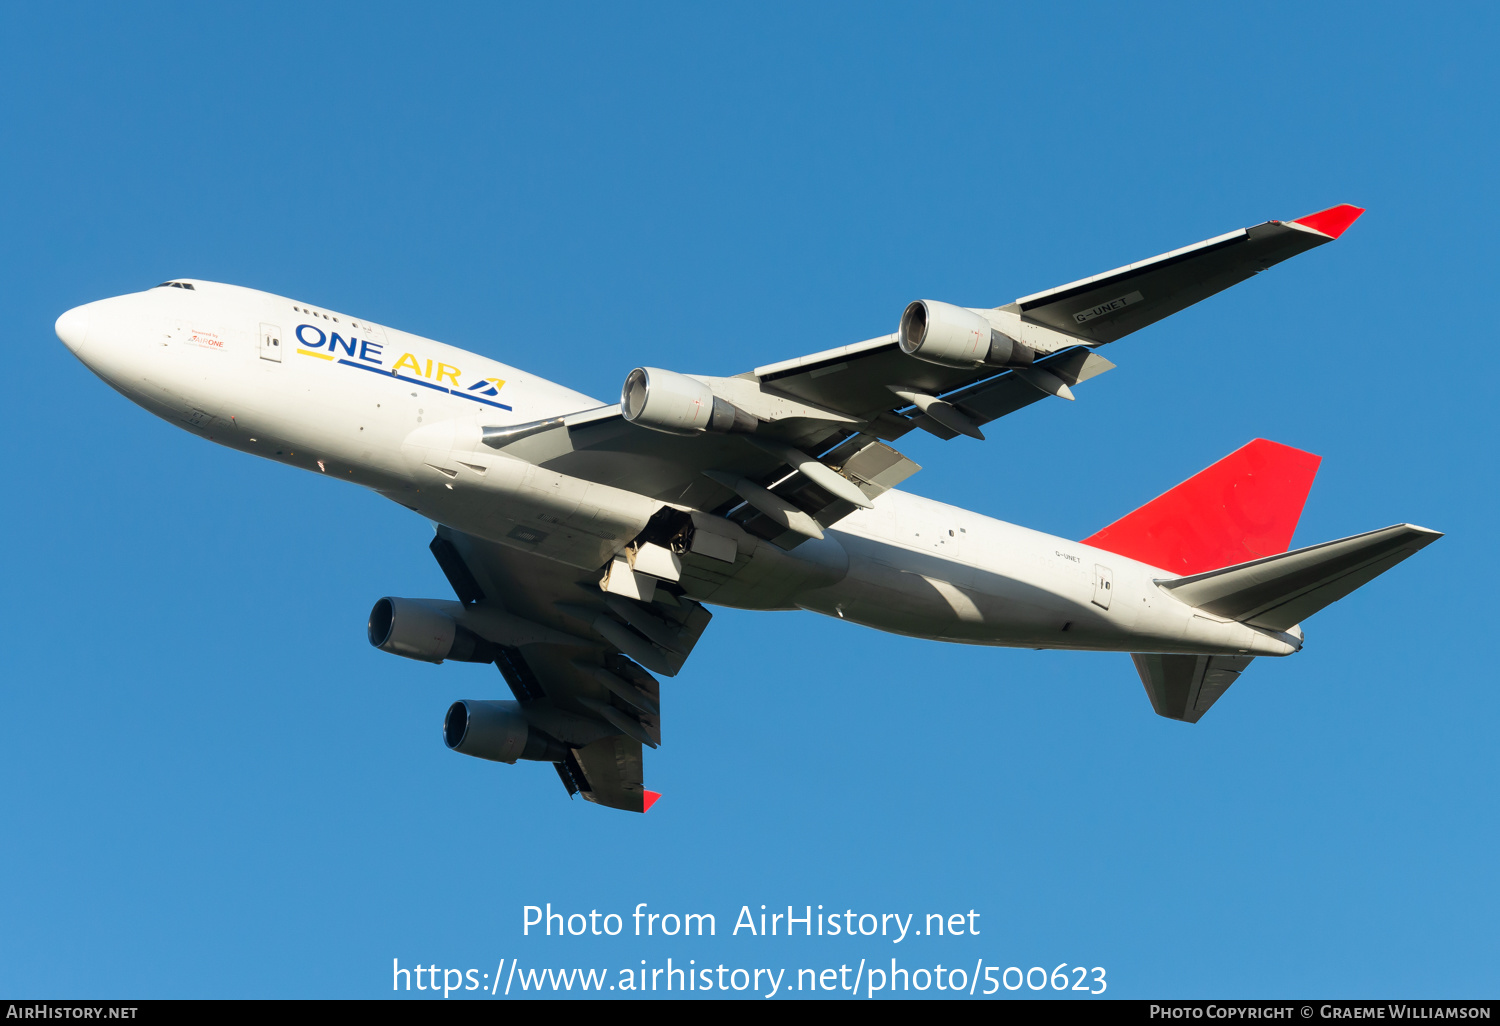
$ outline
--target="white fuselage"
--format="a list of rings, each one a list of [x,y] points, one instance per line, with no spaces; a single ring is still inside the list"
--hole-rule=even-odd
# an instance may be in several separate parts
[[[601,569],[662,503],[627,490],[561,475],[478,444],[483,426],[527,423],[603,406],[597,400],[471,352],[275,295],[234,286],[183,279],[194,288],[162,287],[81,306],[59,318],[58,334],[80,360],[115,389],[163,419],[232,448],[364,485],[451,528],[587,569]],[[786,552],[746,535],[739,546],[752,557],[721,584],[690,597],[720,605],[767,609],[804,608],[898,634],[975,644],[1121,651],[1286,655],[1300,648],[1302,635],[1257,629],[1191,609],[1154,584],[1174,575],[1124,557],[892,489],[827,530],[826,537]],[[560,526],[540,546],[516,540],[516,529],[539,518]]]

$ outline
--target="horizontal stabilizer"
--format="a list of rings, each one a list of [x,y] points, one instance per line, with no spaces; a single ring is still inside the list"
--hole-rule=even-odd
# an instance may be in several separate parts
[[[1407,524],[1401,524],[1343,539],[1332,541],[1189,577],[1157,582],[1159,586],[1190,606],[1258,627],[1284,631],[1346,595],[1439,538],[1442,533]]]
[[[1195,723],[1234,682],[1254,657],[1247,656],[1159,654],[1131,654],[1156,714],[1164,717]]]

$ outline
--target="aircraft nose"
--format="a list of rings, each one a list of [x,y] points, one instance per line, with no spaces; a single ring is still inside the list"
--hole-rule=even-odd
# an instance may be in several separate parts
[[[58,337],[72,352],[80,355],[87,340],[89,324],[89,313],[86,307],[80,305],[65,312],[55,322],[55,330]]]

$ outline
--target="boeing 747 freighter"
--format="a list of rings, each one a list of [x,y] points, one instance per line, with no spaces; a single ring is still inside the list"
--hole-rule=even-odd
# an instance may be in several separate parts
[[[628,373],[618,404],[607,404],[500,362],[323,306],[235,286],[185,278],[68,310],[56,322],[57,335],[93,373],[150,413],[219,444],[367,487],[434,522],[431,549],[456,599],[379,598],[367,623],[375,647],[413,660],[494,662],[512,698],[455,701],[447,711],[442,736],[453,751],[499,762],[550,761],[568,792],[612,808],[645,812],[658,796],[644,786],[642,749],[662,744],[661,676],[676,676],[711,619],[708,604],[763,610],[804,609],[903,635],[969,644],[1129,652],[1157,714],[1196,723],[1257,656],[1289,656],[1303,646],[1302,621],[1441,536],[1407,523],[1287,552],[1320,458],[1285,445],[1258,439],[1083,541],[1054,537],[898,490],[920,468],[893,444],[915,429],[946,439],[983,439],[991,423],[1038,401],[1060,401],[1113,367],[1099,349],[1281,261],[1338,238],[1362,211],[1347,204],[1293,221],[1272,221],[987,309],[922,299],[905,307],[894,334],[721,377],[642,366]]]

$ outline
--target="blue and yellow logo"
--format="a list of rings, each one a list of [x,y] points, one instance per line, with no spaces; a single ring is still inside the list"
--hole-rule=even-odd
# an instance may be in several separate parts
[[[512,407],[489,398],[498,396],[506,381],[496,378],[481,378],[464,388],[460,383],[462,373],[459,367],[429,359],[419,360],[413,353],[403,353],[390,368],[385,367],[383,344],[351,336],[347,340],[337,332],[326,333],[316,325],[302,324],[297,327],[298,354],[368,371],[443,392],[489,406],[509,411]]]

